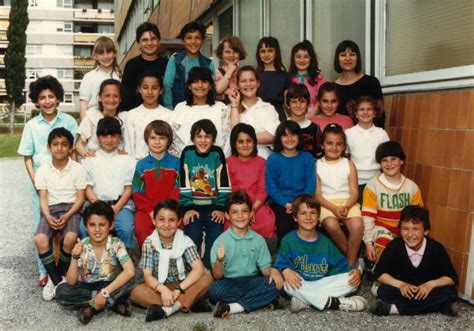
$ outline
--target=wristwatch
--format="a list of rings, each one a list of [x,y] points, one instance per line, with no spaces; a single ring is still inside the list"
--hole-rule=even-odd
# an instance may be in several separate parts
[[[101,289],[100,293],[103,297],[107,299],[108,297],[109,299],[110,295],[108,291],[104,288],[102,289]]]
[[[185,294],[185,290],[179,285],[177,285],[176,288],[176,290],[180,291],[182,294]]]

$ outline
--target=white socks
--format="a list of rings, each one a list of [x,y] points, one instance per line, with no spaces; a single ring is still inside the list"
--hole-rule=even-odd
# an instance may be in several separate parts
[[[232,314],[235,314],[244,312],[244,307],[243,307],[238,303],[233,303],[229,304],[230,312],[228,313]]]
[[[169,307],[162,306],[163,311],[165,312],[167,317],[168,317],[173,314],[177,312],[181,309],[181,304],[178,302],[176,302],[173,306]]]
[[[392,315],[399,315],[399,312],[395,304],[391,304],[390,310],[389,314]]]

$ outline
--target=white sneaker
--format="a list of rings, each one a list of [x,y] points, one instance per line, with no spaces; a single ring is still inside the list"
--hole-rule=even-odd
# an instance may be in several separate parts
[[[291,298],[290,309],[291,313],[295,313],[300,311],[303,310],[310,309],[310,306],[295,297],[293,297]]]
[[[50,301],[54,299],[56,290],[56,287],[50,277],[48,277],[48,281],[46,285],[43,287],[43,291],[42,296],[44,301]]]
[[[368,305],[368,303],[366,299],[360,296],[351,296],[353,297],[343,298],[345,297],[339,298],[340,303],[339,308],[339,310],[350,312],[348,311],[362,311],[366,309]]]
[[[380,283],[378,281],[374,281],[372,285],[370,290],[371,294],[375,297],[377,297],[378,287],[379,289]]]

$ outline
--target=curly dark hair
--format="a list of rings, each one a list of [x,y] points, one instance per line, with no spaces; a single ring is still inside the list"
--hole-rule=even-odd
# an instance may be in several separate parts
[[[38,78],[35,82],[30,83],[29,89],[30,91],[28,96],[33,103],[37,103],[39,95],[42,91],[47,89],[51,90],[59,101],[64,101],[64,91],[63,87],[56,77],[49,75]]]

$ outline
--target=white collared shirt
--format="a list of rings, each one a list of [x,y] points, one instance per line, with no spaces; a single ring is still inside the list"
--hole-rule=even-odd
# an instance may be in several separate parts
[[[41,166],[35,176],[35,185],[38,190],[47,190],[48,205],[53,205],[61,203],[74,203],[77,198],[77,190],[86,188],[86,173],[82,165],[70,159],[64,169],[60,170],[55,167],[51,161]]]
[[[105,80],[112,78],[120,81],[120,77],[118,72],[114,71],[110,73],[105,72],[98,67],[85,74],[81,82],[79,90],[80,100],[88,101],[87,111],[93,109],[98,110],[98,96],[101,83]]]
[[[91,186],[98,199],[107,201],[111,200],[115,200],[123,193],[125,186],[132,185],[133,176],[134,174],[136,161],[131,155],[121,155],[116,152],[108,153],[100,149],[96,153],[96,157],[91,157],[81,160],[87,174],[86,179],[87,185]]]
[[[422,259],[426,248],[426,242],[427,242],[426,238],[423,238],[423,242],[422,245],[418,251],[415,251],[409,247],[405,244],[405,247],[409,258],[413,266],[416,268],[420,265]]]

